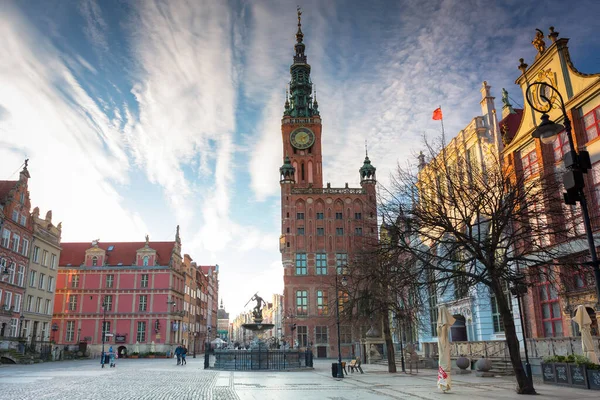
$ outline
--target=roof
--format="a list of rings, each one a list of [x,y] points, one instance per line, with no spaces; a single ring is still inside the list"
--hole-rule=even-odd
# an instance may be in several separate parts
[[[511,142],[518,129],[520,125],[523,114],[523,109],[515,109],[515,114],[509,114],[499,122],[500,128],[503,138],[504,143],[507,144]]]
[[[145,246],[146,242],[99,242],[98,247],[105,250],[107,255],[106,261],[107,265],[115,266],[120,263],[126,266],[135,264],[136,254],[138,250]],[[59,266],[65,266],[69,264],[73,266],[78,266],[84,263],[86,250],[92,248],[91,242],[77,243],[69,243],[61,242],[62,249],[59,262]],[[173,240],[168,242],[149,242],[149,247],[157,252],[157,264],[163,266],[169,265],[171,254],[176,244]],[[113,246],[112,250],[108,250],[109,246]]]
[[[207,276],[212,269],[213,274],[214,273],[216,269],[216,266],[212,265],[214,266],[198,266],[198,268],[200,268],[202,272],[203,273]]]
[[[15,187],[18,182],[19,181],[8,181],[2,180],[4,181],[0,181],[0,204],[5,204],[5,200],[9,192]]]

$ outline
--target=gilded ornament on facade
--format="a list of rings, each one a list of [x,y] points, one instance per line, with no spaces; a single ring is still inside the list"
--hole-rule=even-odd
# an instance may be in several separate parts
[[[528,93],[527,94],[533,105],[538,108],[555,108],[557,103],[556,101],[558,96],[555,91],[544,85],[532,85]],[[545,70],[540,70],[535,77],[534,82],[544,82],[553,87],[556,87],[556,75],[549,69]]]
[[[532,45],[535,47],[539,54],[541,54],[545,51],[546,47],[546,45],[544,39],[544,34],[540,29],[536,29],[537,32],[535,37],[533,41],[532,40]]]

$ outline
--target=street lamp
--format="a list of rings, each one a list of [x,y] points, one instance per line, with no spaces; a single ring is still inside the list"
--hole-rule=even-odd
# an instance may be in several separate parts
[[[335,279],[336,297],[336,313],[337,335],[338,359],[337,374],[337,378],[344,378],[342,367],[341,346],[340,326],[339,303],[338,275],[339,271],[336,269]],[[344,276],[341,281],[342,286],[347,286],[347,280]]]
[[[21,314],[19,318],[19,323],[18,336],[24,336],[22,331],[22,327],[24,319],[25,318],[23,314]]]
[[[588,151],[576,151],[573,139],[571,122],[567,114],[562,96],[556,88],[545,82],[533,82],[526,89],[526,100],[533,109],[543,114],[539,125],[532,134],[533,138],[538,138],[544,143],[553,143],[555,136],[565,130],[569,145],[569,151],[564,155],[563,160],[564,165],[567,170],[563,176],[566,193],[563,194],[565,203],[572,206],[578,201],[581,206],[588,245],[595,277],[597,298],[596,309],[600,311],[600,272],[587,203],[584,191],[584,174],[592,167]],[[564,118],[564,126],[550,120],[547,113],[553,108],[556,98],[558,101]]]
[[[405,364],[404,352],[403,347],[403,340],[404,336],[403,323],[401,327],[401,322],[399,317],[397,313],[394,317],[395,322],[396,324],[396,328],[399,333],[398,337],[400,346],[401,362],[401,366],[402,372],[406,373]]]
[[[524,281],[525,276],[519,271],[519,266],[517,262],[517,275],[513,286],[511,289],[512,294],[517,297],[517,301],[519,310],[519,314],[521,326],[523,337],[524,351],[525,355],[525,368],[527,377],[532,388],[533,388],[533,383],[531,367],[529,360],[528,353],[527,341],[526,332],[526,328],[524,322],[523,310],[522,305],[522,297],[527,293],[528,289]]]
[[[102,303],[103,314],[102,335],[102,341],[101,362],[101,368],[104,368],[105,360],[105,339],[106,319],[106,308],[107,304],[106,301],[106,297],[104,297]]]

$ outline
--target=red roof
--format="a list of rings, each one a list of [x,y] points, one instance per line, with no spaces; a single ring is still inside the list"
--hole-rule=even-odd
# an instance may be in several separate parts
[[[137,250],[145,246],[145,242],[99,242],[98,246],[106,251],[107,257],[106,261],[107,265],[115,266],[120,263],[126,266],[135,265],[136,255]],[[69,243],[61,242],[62,249],[59,262],[60,267],[69,265],[74,266],[79,266],[84,263],[86,250],[92,248],[91,242],[79,243]],[[175,246],[175,241],[167,242],[149,242],[149,247],[157,251],[157,265],[164,266],[170,265],[171,254]],[[108,249],[112,246],[111,250]]]
[[[5,204],[5,201],[8,194],[16,185],[19,181],[0,181],[0,204]]]
[[[197,268],[200,268],[203,274],[208,275],[210,270],[212,270],[214,272],[216,270],[216,266],[200,266]]]
[[[509,114],[499,122],[500,127],[505,145],[511,142],[519,127],[522,119],[523,113],[523,109],[515,109],[516,114]]]

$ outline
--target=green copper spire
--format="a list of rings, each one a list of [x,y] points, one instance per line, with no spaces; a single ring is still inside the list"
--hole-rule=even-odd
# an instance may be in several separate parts
[[[307,58],[305,54],[305,45],[303,42],[304,35],[301,28],[301,17],[302,13],[299,6],[297,10],[298,18],[298,29],[296,35],[295,53],[293,63],[290,68],[291,77],[290,86],[290,93],[289,106],[284,109],[284,115],[294,117],[310,117],[319,114],[318,108],[313,106],[312,95],[312,83],[310,77],[311,66],[307,63]]]
[[[367,181],[371,181],[373,182],[377,180],[375,174],[377,169],[372,165],[370,160],[368,156],[368,152],[366,142],[365,140],[365,150],[366,156],[363,165],[359,170],[360,175],[361,179],[361,183]]]
[[[286,156],[284,162],[284,163],[280,169],[280,180],[281,182],[288,181],[294,181],[295,170],[291,163],[291,162],[288,156]]]

